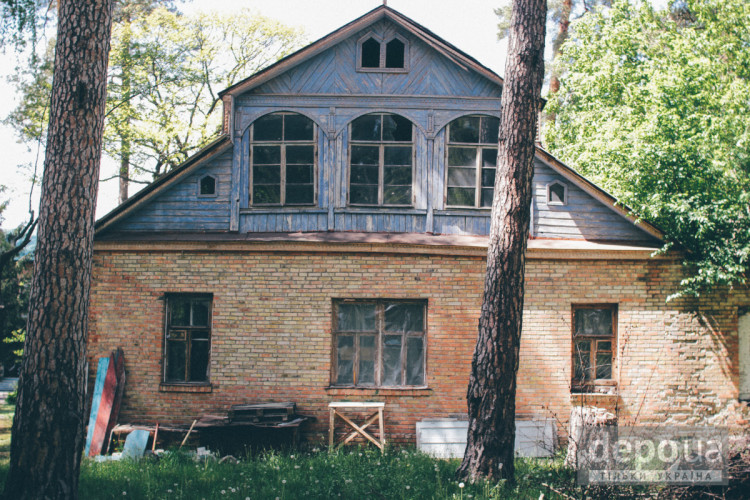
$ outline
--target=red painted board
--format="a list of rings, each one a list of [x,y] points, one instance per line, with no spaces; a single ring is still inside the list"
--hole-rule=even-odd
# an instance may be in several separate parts
[[[105,435],[105,442],[102,450],[106,453],[108,451],[112,430],[117,423],[119,415],[119,411],[122,399],[126,381],[126,377],[124,367],[124,351],[119,347],[113,354],[115,365],[115,371],[117,380],[117,384],[111,412]]]
[[[109,365],[106,374],[94,430],[89,451],[89,456],[93,456],[101,454],[114,399],[117,382],[114,358],[110,357]]]

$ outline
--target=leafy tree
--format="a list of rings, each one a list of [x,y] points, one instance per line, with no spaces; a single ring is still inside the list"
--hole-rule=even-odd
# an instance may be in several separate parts
[[[159,6],[147,10],[121,12],[113,27],[104,146],[104,152],[120,162],[120,202],[127,198],[129,181],[145,183],[178,165],[211,140],[219,129],[221,121],[218,92],[238,80],[259,70],[296,49],[304,40],[302,32],[246,10],[231,15],[214,13],[186,16]],[[26,140],[36,137],[43,128],[45,92],[51,80],[52,65],[48,62],[41,65],[18,86],[23,95],[22,102],[8,120]],[[149,179],[141,180],[144,173],[148,175]]]
[[[24,351],[18,387],[18,396],[12,431],[10,465],[4,487],[3,497],[9,499],[76,499],[83,443],[86,372],[85,346],[93,248],[94,218],[106,95],[107,65],[111,27],[112,0],[60,0],[54,77],[50,101],[50,120],[45,158],[36,250]]]
[[[536,130],[544,72],[545,23],[547,0],[514,0],[510,26],[509,47],[501,103],[502,114],[499,133],[497,172],[494,189],[483,301],[467,396],[469,423],[466,451],[457,475],[471,479],[481,476],[489,478],[514,480],[515,409],[516,383],[522,327],[526,247],[528,243]]]
[[[658,11],[647,5],[619,0],[609,10],[592,13],[574,24],[573,36],[563,47],[566,74],[560,91],[548,104],[558,119],[545,135],[551,151],[618,197],[637,214],[665,230],[667,248],[683,249],[689,274],[678,294],[697,294],[716,285],[745,283],[748,275],[750,252],[750,102],[750,6],[743,0],[686,0],[673,3],[669,10]]]

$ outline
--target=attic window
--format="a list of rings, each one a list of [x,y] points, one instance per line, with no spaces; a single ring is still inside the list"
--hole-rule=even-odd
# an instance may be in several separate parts
[[[404,72],[408,70],[408,44],[407,40],[399,35],[394,35],[384,40],[375,34],[369,33],[360,39],[357,46],[357,70],[368,72]]]
[[[547,185],[547,201],[548,205],[567,205],[567,185],[559,181],[555,181]]]
[[[214,196],[216,193],[216,179],[210,175],[206,175],[199,180],[199,196]]]

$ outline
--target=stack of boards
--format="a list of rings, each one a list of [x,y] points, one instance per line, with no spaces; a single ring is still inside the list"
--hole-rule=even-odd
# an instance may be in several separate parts
[[[85,455],[90,457],[99,455],[108,448],[112,430],[116,424],[125,385],[124,352],[119,348],[108,357],[99,358],[95,384],[88,427],[85,451]]]

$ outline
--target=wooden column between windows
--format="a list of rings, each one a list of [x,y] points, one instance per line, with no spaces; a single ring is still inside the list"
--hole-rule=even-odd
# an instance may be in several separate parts
[[[385,402],[333,402],[329,404],[329,451],[333,450],[335,439],[335,428],[336,416],[338,416],[343,422],[354,430],[339,440],[338,448],[350,442],[358,435],[363,437],[375,445],[383,452],[385,444],[384,411]],[[357,424],[348,417],[342,413],[342,409],[357,410],[376,410],[376,412],[369,416],[361,426]],[[379,435],[377,439],[365,430],[376,421],[378,422]]]

